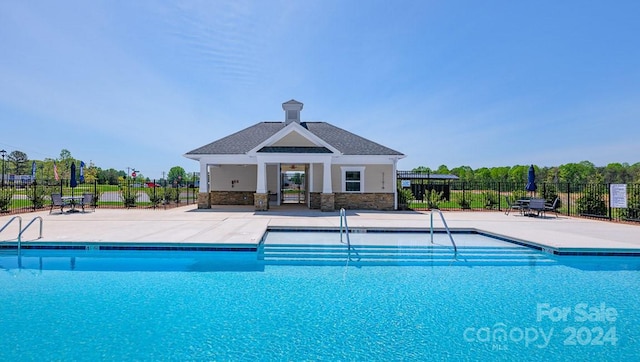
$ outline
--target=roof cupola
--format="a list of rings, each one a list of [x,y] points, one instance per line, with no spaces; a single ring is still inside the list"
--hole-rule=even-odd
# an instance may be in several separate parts
[[[303,103],[297,101],[292,99],[283,103],[282,107],[285,112],[285,123],[288,124],[292,122],[300,123],[300,113],[303,107]]]

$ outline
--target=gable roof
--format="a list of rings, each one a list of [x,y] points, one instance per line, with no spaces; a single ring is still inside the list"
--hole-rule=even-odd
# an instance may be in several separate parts
[[[340,128],[325,122],[301,122],[300,125],[319,138],[339,151],[344,155],[385,155],[404,156],[404,154],[359,136]],[[284,122],[261,122],[186,153],[186,155],[227,154],[245,154],[253,149],[287,126]]]

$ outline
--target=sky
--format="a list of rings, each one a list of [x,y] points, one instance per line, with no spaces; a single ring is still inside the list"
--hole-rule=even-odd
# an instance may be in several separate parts
[[[200,170],[197,162],[182,156],[189,151],[260,122],[285,120],[281,104],[293,98],[303,103],[302,121],[325,121],[405,154],[397,168],[469,166],[473,168],[522,165],[555,166],[587,160],[600,167],[616,162],[633,164],[640,161],[640,1],[509,1],[272,0],[268,1],[147,1],[101,0],[58,1],[4,0],[0,2],[0,148],[25,152],[30,159],[58,158],[64,148],[75,158],[108,170],[134,168],[147,177],[157,178],[177,165],[189,172]]]

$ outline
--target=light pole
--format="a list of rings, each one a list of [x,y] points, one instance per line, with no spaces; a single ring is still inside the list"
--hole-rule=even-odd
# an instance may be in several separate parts
[[[4,188],[5,182],[5,162],[6,150],[2,149],[1,151],[0,149],[0,153],[2,157],[2,176],[1,187]]]

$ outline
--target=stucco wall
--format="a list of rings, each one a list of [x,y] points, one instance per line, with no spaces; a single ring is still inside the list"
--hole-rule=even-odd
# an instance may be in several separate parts
[[[310,167],[314,169],[311,173],[312,180],[312,184],[310,190],[312,192],[322,192],[323,187],[322,183],[323,179],[323,164],[314,163],[316,164],[311,164]]]
[[[279,171],[278,165],[273,164],[269,164],[266,166],[267,184],[267,191],[270,193],[278,193],[278,185],[279,175],[278,171]]]
[[[223,165],[219,167],[211,167],[211,173],[212,177],[211,184],[211,191],[233,191],[237,192],[242,191],[248,191],[255,192],[257,184],[257,165]],[[239,181],[232,184],[233,179]]]

